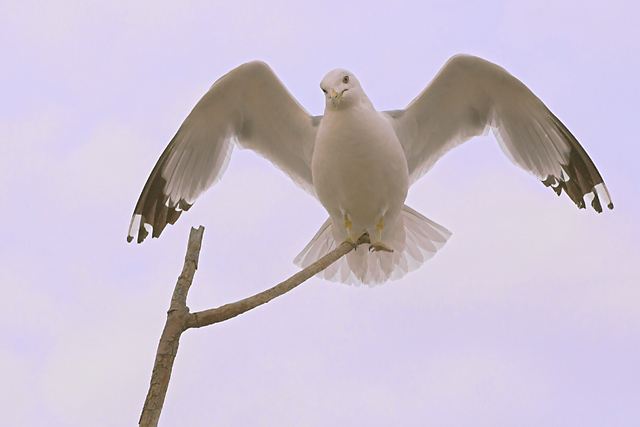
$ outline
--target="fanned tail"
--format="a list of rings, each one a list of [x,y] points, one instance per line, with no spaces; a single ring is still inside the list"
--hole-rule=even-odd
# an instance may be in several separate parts
[[[394,248],[394,253],[382,252],[370,252],[368,243],[361,245],[317,275],[327,280],[358,286],[363,283],[372,286],[384,283],[388,280],[397,280],[409,272],[418,268],[444,246],[451,234],[447,229],[432,221],[405,205],[402,209],[392,232],[388,234],[386,244]],[[333,234],[331,218],[329,218],[307,245],[293,261],[301,268],[305,268],[337,247]]]

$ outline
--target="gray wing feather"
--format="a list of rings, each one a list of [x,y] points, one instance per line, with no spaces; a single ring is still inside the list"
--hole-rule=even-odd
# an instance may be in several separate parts
[[[134,210],[127,239],[131,241],[137,235],[138,244],[148,235],[145,224],[153,228],[153,237],[158,237],[167,224],[174,224],[183,210],[188,210],[198,197],[221,178],[225,170],[236,142],[243,148],[249,148],[269,160],[306,191],[315,196],[311,172],[311,161],[317,129],[317,119],[310,116],[287,90],[268,65],[262,62],[256,61],[241,65],[218,80],[195,106],[161,156],[148,179]]]
[[[593,193],[592,207],[598,212],[602,211],[600,199],[612,210],[613,206],[607,189],[600,174],[583,148],[569,131],[526,86],[501,67],[479,58],[466,55],[458,55],[450,59],[423,92],[404,110],[386,112],[403,147],[408,165],[410,183],[414,182],[428,171],[447,152],[471,138],[492,129],[504,153],[513,163],[537,177],[547,186],[551,186],[559,196],[563,189],[579,208],[585,208],[584,196]]]

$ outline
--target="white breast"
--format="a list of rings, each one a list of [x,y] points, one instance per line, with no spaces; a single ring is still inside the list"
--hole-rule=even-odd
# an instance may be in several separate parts
[[[320,201],[327,210],[335,224],[344,224],[343,219],[345,213],[353,223],[354,231],[373,230],[380,217],[385,216],[385,227],[390,226],[400,212],[407,194],[408,184],[408,172],[406,160],[401,146],[391,125],[373,108],[355,107],[340,111],[326,111],[318,131],[312,162],[313,182]]]

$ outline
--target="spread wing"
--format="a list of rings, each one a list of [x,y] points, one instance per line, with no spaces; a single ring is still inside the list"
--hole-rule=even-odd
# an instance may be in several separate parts
[[[583,148],[569,131],[526,86],[501,67],[479,58],[465,55],[458,55],[450,59],[423,92],[404,110],[386,112],[394,127],[406,155],[411,184],[420,178],[448,151],[491,127],[503,151],[513,163],[537,177],[546,186],[551,186],[559,196],[563,189],[579,208],[585,208],[584,196],[590,193],[594,195],[591,205],[598,212],[602,211],[600,199],[612,210],[613,206],[607,189],[600,174]]]
[[[271,161],[306,191],[315,196],[312,180],[311,165],[318,119],[310,116],[287,90],[268,65],[257,61],[241,65],[218,80],[195,106],[163,153],[149,176],[134,211],[127,238],[130,243],[137,234],[137,240],[140,244],[148,234],[145,224],[153,228],[153,237],[158,237],[167,224],[174,224],[182,212],[189,209],[199,196],[220,179],[226,168],[235,142],[239,143],[242,148],[249,148]]]

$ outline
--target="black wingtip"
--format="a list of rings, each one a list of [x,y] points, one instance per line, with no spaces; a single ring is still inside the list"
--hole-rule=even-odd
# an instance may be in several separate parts
[[[130,243],[132,242],[133,238],[133,236],[127,236],[127,242]]]
[[[595,165],[586,152],[567,128],[558,120],[556,116],[549,112],[554,127],[557,133],[570,148],[566,161],[561,163],[563,173],[561,177],[548,176],[543,182],[544,185],[551,186],[558,195],[564,191],[577,206],[581,209],[585,208],[584,196],[590,193],[594,194],[590,204],[596,212],[601,213],[603,209],[602,202],[606,202],[609,209],[613,209],[613,204],[610,199],[608,192],[602,178]],[[557,182],[558,186],[552,186]],[[601,202],[600,195],[603,199]]]
[[[596,212],[601,213],[602,213],[602,207],[599,199],[597,194],[594,191],[594,197],[591,203],[591,205]]]
[[[137,242],[139,244],[143,242],[149,233],[144,226],[145,222],[145,218],[143,217],[139,228]]]

